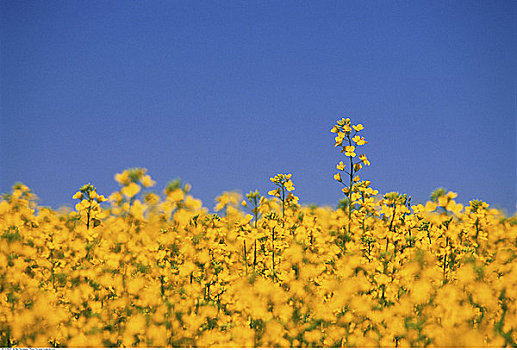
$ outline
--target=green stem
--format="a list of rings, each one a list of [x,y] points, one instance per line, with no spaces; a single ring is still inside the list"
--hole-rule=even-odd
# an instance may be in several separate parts
[[[282,187],[282,216],[284,219],[285,215],[285,187],[282,183],[281,189]]]
[[[349,202],[348,219],[349,217],[348,224],[348,233],[350,237],[351,235],[351,222],[352,202],[352,194],[353,182],[354,168],[353,157],[349,155],[350,161],[350,167],[351,169],[349,175],[349,189],[348,198]],[[352,142],[349,134],[347,134],[347,138],[348,140],[349,146],[352,146]]]
[[[393,225],[396,212],[396,204],[394,204],[393,215],[391,219],[389,229],[390,231],[394,232],[393,229]]]
[[[253,261],[254,271],[255,271],[257,263],[257,241],[255,238],[254,245],[254,263]]]
[[[91,207],[91,203],[90,201],[90,206],[88,207],[87,216],[87,229],[89,229],[90,223]]]

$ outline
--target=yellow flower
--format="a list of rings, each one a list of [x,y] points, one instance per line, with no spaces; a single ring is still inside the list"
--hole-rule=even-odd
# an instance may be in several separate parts
[[[268,195],[275,196],[277,196],[278,198],[279,194],[279,190],[277,189],[273,190],[270,190],[268,193]]]
[[[127,170],[126,170],[121,173],[117,173],[115,176],[115,180],[120,184],[125,185],[127,185],[129,181],[129,174]]]
[[[141,180],[142,185],[145,187],[151,187],[155,185],[155,181],[152,180],[150,176],[151,175],[144,175]]]
[[[292,180],[291,182],[290,180],[285,183],[286,190],[289,191],[289,192],[294,190],[295,188],[292,182]],[[290,178],[290,175],[289,176]]]
[[[440,196],[438,199],[438,206],[446,207],[444,206],[446,206],[449,199],[447,198],[449,197],[444,196]]]
[[[353,146],[345,146],[345,155],[351,157],[355,157],[356,155],[354,151],[355,151],[355,147]]]
[[[429,201],[425,204],[425,211],[430,212],[436,210],[437,205],[436,204],[436,203]]]
[[[359,145],[364,145],[368,143],[362,136],[361,139],[356,143]]]
[[[322,336],[322,334],[320,330],[319,329],[315,329],[311,331],[309,331],[304,333],[304,338],[310,343],[314,343],[320,340]]]
[[[363,154],[359,156],[360,160],[366,165],[369,166],[370,164],[370,163],[365,154]]]
[[[123,198],[120,192],[114,192],[109,196],[109,200],[113,202],[120,202]]]
[[[172,191],[173,192],[168,193],[167,197],[167,201],[168,200],[172,202],[181,201],[184,199],[184,192],[179,188],[177,188]]]
[[[130,184],[122,188],[121,191],[126,197],[131,198],[138,194],[141,188],[138,184],[132,183],[130,183]]]
[[[83,195],[83,194],[79,191],[75,193],[73,197],[73,199],[82,199]]]
[[[78,204],[77,203],[75,207],[77,211],[80,211],[89,207],[90,206],[90,202],[88,200],[84,199],[79,203]]]
[[[344,171],[345,166],[343,162],[341,160],[337,165],[336,167],[337,169],[342,171],[343,169]]]
[[[339,182],[340,182],[342,181],[341,176],[341,174],[340,173],[336,173],[334,176],[334,179]]]
[[[351,126],[355,129],[354,130],[358,132],[359,131],[364,129],[363,125],[362,124],[359,124]]]
[[[367,143],[367,142],[364,138],[357,135],[353,137],[352,140],[353,141],[358,145],[363,145]]]
[[[334,147],[336,147],[342,144],[343,140],[346,135],[345,133],[339,132],[337,136],[335,138],[335,143]]]
[[[453,199],[457,197],[457,193],[450,191],[447,193],[447,197],[451,199]]]
[[[293,204],[297,204],[299,199],[299,198],[291,193],[289,193],[288,197],[287,195],[287,200]]]
[[[144,316],[138,313],[136,314],[131,316],[127,322],[126,325],[126,332],[131,335],[141,332],[145,332],[146,326],[146,320]],[[131,344],[124,344],[127,346],[133,345]]]

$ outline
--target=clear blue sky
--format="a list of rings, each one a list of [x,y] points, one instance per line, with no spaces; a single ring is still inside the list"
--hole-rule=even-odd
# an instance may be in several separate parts
[[[156,181],[159,192],[176,176],[193,185],[192,194],[213,210],[213,199],[224,191],[237,189],[243,193],[257,189],[263,193],[273,188],[268,179],[277,173],[291,173],[300,202],[335,205],[342,196],[339,185],[333,180],[335,165],[343,157],[334,147],[330,129],[338,118],[347,117],[366,126],[363,135],[370,142],[363,148],[373,165],[362,173],[381,192],[397,191],[413,195],[413,202],[425,202],[434,189],[441,186],[459,193],[458,200],[465,203],[476,197],[514,213],[516,204],[517,1],[80,1],[1,1],[0,6],[0,99],[0,192],[6,193],[17,180],[27,184],[40,198],[40,204],[55,207],[73,204],[72,196],[81,185],[91,182],[105,195],[119,188],[112,176],[128,167],[145,167]]]

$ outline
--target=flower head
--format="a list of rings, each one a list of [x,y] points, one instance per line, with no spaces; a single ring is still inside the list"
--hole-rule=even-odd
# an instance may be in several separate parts
[[[369,166],[370,164],[370,163],[365,154],[363,154],[359,156],[359,158],[365,165]]]
[[[354,130],[358,132],[359,131],[364,129],[363,125],[361,124],[356,124],[358,125],[354,125],[352,126]]]
[[[344,147],[345,155],[351,157],[355,157],[356,155],[354,151],[355,151],[355,147],[353,146],[346,146]]]

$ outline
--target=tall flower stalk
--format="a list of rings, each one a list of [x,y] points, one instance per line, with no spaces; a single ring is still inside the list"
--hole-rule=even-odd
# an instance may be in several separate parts
[[[362,154],[357,157],[356,148],[364,145],[368,143],[364,138],[357,134],[364,129],[363,124],[352,125],[349,118],[343,118],[336,123],[330,131],[336,134],[334,147],[341,147],[340,152],[344,154],[348,159],[349,163],[349,170],[345,170],[346,165],[341,160],[336,166],[339,172],[334,175],[334,179],[345,186],[342,190],[346,197],[348,206],[348,226],[347,233],[351,236],[351,231],[352,211],[354,206],[354,202],[362,197],[356,184],[360,181],[360,177],[356,174],[362,169],[363,164],[369,167],[370,163],[365,154]],[[342,174],[346,174],[346,183],[343,179]]]

